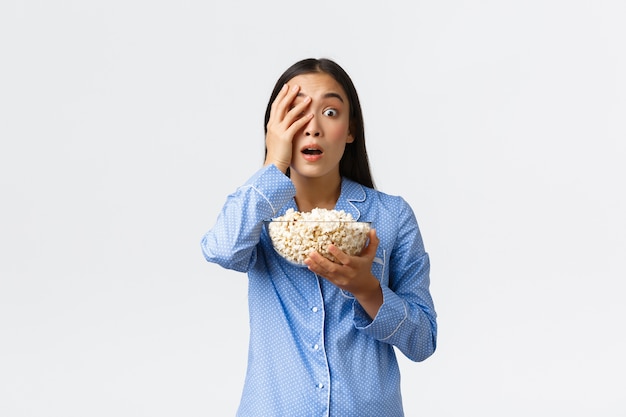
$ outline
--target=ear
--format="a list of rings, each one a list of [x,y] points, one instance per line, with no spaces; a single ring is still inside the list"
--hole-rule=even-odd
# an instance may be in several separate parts
[[[348,130],[348,136],[346,140],[346,143],[353,143],[355,139],[352,133],[351,133],[354,129],[355,131],[355,123],[354,119],[351,119],[349,123]]]

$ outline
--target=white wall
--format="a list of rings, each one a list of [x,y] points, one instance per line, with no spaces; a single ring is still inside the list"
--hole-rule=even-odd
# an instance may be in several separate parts
[[[338,2],[109,0],[49,2],[3,0],[0,6],[0,214],[0,416],[183,416],[234,415],[243,381],[247,347],[246,277],[204,262],[198,240],[213,223],[226,196],[262,165],[262,118],[275,78],[292,63],[307,56],[334,58],[351,74],[363,101],[369,152],[378,189],[405,197],[415,208],[432,262],[432,289],[439,316],[439,346],[435,355],[419,365],[401,359],[407,416],[499,415],[504,416],[625,416],[626,337],[622,279],[626,278],[625,164],[626,154],[626,3],[619,0],[559,1]]]

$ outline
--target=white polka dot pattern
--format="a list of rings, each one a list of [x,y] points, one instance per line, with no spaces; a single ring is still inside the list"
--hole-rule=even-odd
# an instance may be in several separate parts
[[[353,297],[302,266],[295,266],[282,259],[272,248],[264,222],[290,208],[297,209],[294,201],[295,189],[291,181],[273,165],[260,170],[243,186],[228,197],[215,225],[203,238],[201,244],[205,258],[224,267],[248,273],[249,287],[250,340],[247,373],[237,416],[281,416],[394,417],[403,415],[399,372],[394,346],[411,360],[420,361],[432,355],[436,346],[436,315],[429,289],[430,264],[413,211],[403,199],[364,187],[344,178],[340,197],[334,209],[348,211],[355,219],[372,222],[380,241],[372,271],[382,284],[384,302],[374,320],[370,319]]]

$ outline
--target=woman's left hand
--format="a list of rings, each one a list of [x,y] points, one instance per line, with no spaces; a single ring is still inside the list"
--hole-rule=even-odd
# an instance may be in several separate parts
[[[323,277],[341,289],[352,293],[371,318],[375,317],[383,301],[383,297],[379,281],[371,272],[372,264],[379,244],[379,240],[374,229],[369,231],[369,243],[358,256],[349,256],[334,245],[329,245],[328,250],[338,260],[334,263],[317,252],[312,252],[304,262],[311,271]]]

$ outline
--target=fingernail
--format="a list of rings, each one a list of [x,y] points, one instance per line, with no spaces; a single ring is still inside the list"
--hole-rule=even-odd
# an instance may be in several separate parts
[[[298,90],[298,86],[296,85],[294,85],[291,90],[294,92]]]

